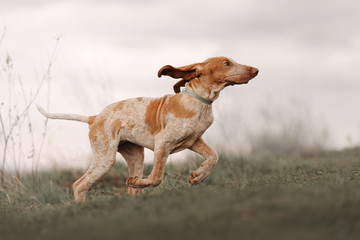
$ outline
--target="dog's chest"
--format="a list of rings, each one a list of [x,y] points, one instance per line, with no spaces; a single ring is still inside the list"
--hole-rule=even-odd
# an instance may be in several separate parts
[[[200,112],[190,119],[169,118],[166,127],[163,132],[164,136],[169,142],[173,142],[173,148],[172,153],[180,151],[187,148],[191,147],[198,138],[202,136],[205,131],[209,128],[213,121],[213,117],[211,109],[205,112]]]

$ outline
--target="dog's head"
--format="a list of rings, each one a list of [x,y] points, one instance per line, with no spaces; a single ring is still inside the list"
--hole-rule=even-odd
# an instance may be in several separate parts
[[[219,92],[227,86],[232,85],[239,84],[243,84],[247,83],[258,74],[258,69],[252,67],[239,64],[235,62],[235,61],[225,57],[217,57],[211,58],[203,62],[176,68],[169,65],[167,65],[161,68],[158,73],[158,77],[165,75],[170,76],[174,78],[183,78],[174,85],[174,89],[175,93],[180,92],[180,87],[185,86],[185,83],[189,82],[194,80],[194,84],[196,85],[200,84],[211,91],[213,90]]]

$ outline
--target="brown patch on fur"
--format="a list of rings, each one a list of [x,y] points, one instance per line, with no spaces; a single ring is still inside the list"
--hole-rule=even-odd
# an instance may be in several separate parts
[[[114,109],[113,108],[114,112],[121,111],[123,109],[124,103],[123,101],[116,103]]]
[[[167,109],[168,107],[168,112],[172,113],[178,118],[191,118],[196,114],[194,111],[188,110],[181,99],[182,95],[178,94],[177,94],[170,97],[169,98],[168,104]]]
[[[89,138],[92,143],[96,142],[97,140],[96,131],[96,127],[95,127],[92,125],[90,125]]]
[[[133,123],[128,123],[127,126],[129,130],[132,130],[135,126],[135,124]]]
[[[88,121],[89,125],[93,124],[93,123],[95,120],[96,116],[90,116]]]
[[[122,128],[123,128],[122,122],[118,119],[117,119],[113,121],[111,125],[111,131],[113,140],[114,139],[116,138],[116,135],[118,135],[121,129]]]
[[[144,98],[140,97],[135,98],[140,102],[143,100],[143,99]]]
[[[89,134],[89,138],[91,142],[96,142],[97,140],[97,136],[90,131]]]
[[[148,129],[152,135],[155,135],[164,127],[161,120],[161,111],[167,96],[163,96],[165,97],[155,99],[150,102],[146,109],[145,116],[145,124],[147,125]]]
[[[105,119],[101,118],[100,119],[96,119],[92,125],[90,125],[89,138],[92,143],[95,143],[98,139],[99,136],[101,139],[101,143],[102,141],[107,149],[109,145],[107,137],[105,135],[105,126],[104,128],[105,123]]]

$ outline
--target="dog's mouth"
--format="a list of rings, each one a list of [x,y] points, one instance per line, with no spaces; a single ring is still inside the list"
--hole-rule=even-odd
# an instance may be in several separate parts
[[[238,85],[247,84],[250,80],[242,82],[240,82],[240,83],[228,81],[227,82],[225,86],[231,86]]]
[[[249,67],[249,71],[248,71],[244,74],[236,74],[228,76],[225,79],[226,83],[227,81],[226,86],[230,86],[237,85],[246,84],[252,79],[258,75],[259,70],[255,68],[251,67]]]
[[[252,75],[244,77],[244,76],[235,75],[227,77],[225,80],[227,82],[226,85],[227,86],[239,85],[246,84],[257,75],[257,73]]]

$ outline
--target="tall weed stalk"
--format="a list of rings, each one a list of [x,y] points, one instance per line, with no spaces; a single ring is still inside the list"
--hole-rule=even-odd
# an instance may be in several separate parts
[[[47,85],[47,108],[49,108],[50,85],[51,79],[51,73],[58,51],[60,37],[56,38],[56,42],[45,71],[38,84],[34,89],[30,89],[29,94],[26,93],[20,73],[19,75],[14,68],[14,62],[9,53],[1,54],[5,57],[0,57],[0,79],[1,85],[7,87],[7,94],[2,95],[0,102],[0,145],[2,149],[1,155],[0,178],[3,186],[6,175],[10,173],[8,165],[11,160],[15,171],[16,180],[20,181],[20,166],[23,160],[28,160],[32,161],[32,177],[36,178],[37,173],[47,128],[47,120],[45,120],[42,130],[42,139],[40,145],[35,145],[35,132],[29,111],[37,98],[41,90]],[[24,137],[30,138],[30,144],[26,152],[25,150]],[[0,39],[0,50],[5,37],[6,27],[4,29]]]

